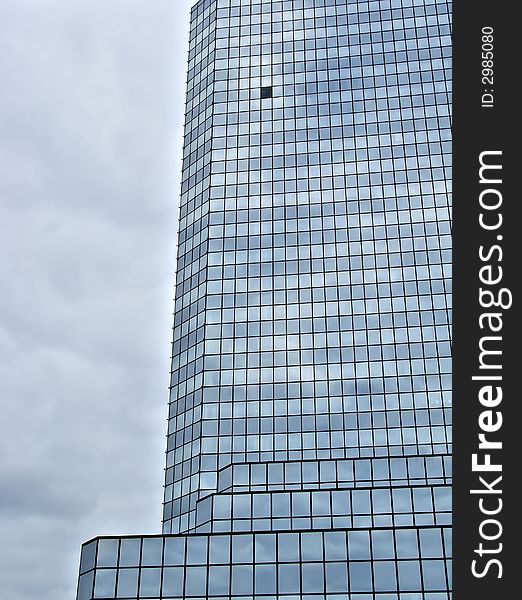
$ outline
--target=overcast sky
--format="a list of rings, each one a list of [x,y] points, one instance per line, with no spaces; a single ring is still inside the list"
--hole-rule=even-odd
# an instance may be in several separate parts
[[[189,8],[195,0],[0,0],[0,591],[5,600],[74,600],[80,544],[98,534],[157,533],[160,529],[172,310]]]

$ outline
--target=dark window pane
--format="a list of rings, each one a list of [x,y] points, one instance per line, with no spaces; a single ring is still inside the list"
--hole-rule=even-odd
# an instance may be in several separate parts
[[[95,567],[95,561],[96,547],[97,541],[92,542],[82,547],[80,567],[80,573],[83,573]]]
[[[77,600],[90,600],[92,596],[93,586],[94,572],[92,571],[80,576],[79,580],[78,589],[78,596]]]

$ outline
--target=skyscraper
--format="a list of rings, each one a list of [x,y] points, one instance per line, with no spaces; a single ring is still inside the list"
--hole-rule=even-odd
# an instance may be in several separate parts
[[[201,0],[192,8],[176,290],[163,528],[163,536],[97,538],[83,545],[77,598],[234,598],[360,600],[447,600],[450,587],[450,264],[450,4],[439,0],[354,1],[350,0]]]

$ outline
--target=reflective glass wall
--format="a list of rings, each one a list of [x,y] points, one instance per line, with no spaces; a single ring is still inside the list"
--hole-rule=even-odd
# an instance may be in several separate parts
[[[176,599],[222,600],[226,599],[259,600],[449,600],[450,561],[451,543],[449,528],[385,529],[329,532],[275,533],[240,534],[203,536],[199,535],[134,538],[102,538],[84,545],[80,570],[79,600],[95,598],[99,600]]]
[[[346,0],[202,0],[193,9],[190,47],[187,112],[164,517],[164,532],[194,531],[198,501],[217,490],[222,469],[241,464],[255,476],[279,463],[316,461],[335,471],[337,459],[448,454],[450,447],[450,81],[450,7],[446,1],[424,0],[361,2]]]

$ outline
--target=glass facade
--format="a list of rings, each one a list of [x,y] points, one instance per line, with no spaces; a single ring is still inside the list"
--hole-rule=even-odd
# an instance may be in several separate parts
[[[193,598],[215,600],[227,598],[277,600],[325,600],[448,600],[451,541],[450,529],[438,527],[335,531],[200,535],[117,538],[101,538],[84,545],[80,570],[79,598],[115,599],[176,599]]]
[[[163,535],[150,538],[101,538],[84,545],[78,598],[271,598],[443,600],[449,598],[451,448],[450,273],[451,62],[450,3],[440,0],[201,0],[192,8],[167,449]]]

